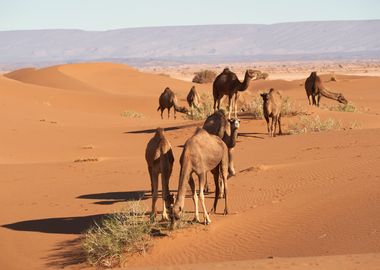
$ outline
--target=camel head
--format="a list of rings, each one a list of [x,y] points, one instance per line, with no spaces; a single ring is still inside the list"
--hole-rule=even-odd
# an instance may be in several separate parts
[[[260,79],[261,73],[261,72],[262,71],[249,69],[247,70],[246,71],[245,77],[246,76],[250,79],[254,79],[252,78],[256,77],[256,79]]]
[[[171,222],[171,229],[175,229],[176,223],[180,218],[182,211],[182,210],[181,206],[175,205],[175,195],[171,193],[168,197],[168,204],[169,208],[168,210]]]
[[[345,98],[340,92],[337,97],[337,100],[338,102],[346,105],[348,102]]]
[[[260,95],[262,98],[264,103],[266,103],[267,102],[269,97],[268,93],[261,93]]]
[[[235,130],[239,128],[240,124],[240,120],[232,118],[233,119],[230,119],[228,120],[230,124],[231,128],[231,130]]]
[[[316,78],[317,77],[317,73],[318,72],[315,71],[311,72],[310,77],[312,78]]]

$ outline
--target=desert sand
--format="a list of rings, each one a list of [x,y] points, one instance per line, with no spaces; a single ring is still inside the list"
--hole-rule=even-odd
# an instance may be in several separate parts
[[[56,66],[39,69],[23,69],[0,75],[1,106],[0,175],[0,269],[51,269],[64,267],[70,269],[91,268],[83,260],[78,241],[79,235],[95,221],[106,214],[122,208],[126,201],[140,199],[150,206],[150,184],[144,156],[145,146],[158,126],[164,127],[173,147],[176,160],[170,184],[171,190],[176,190],[178,182],[180,147],[204,121],[185,120],[177,113],[177,121],[172,118],[161,120],[157,110],[159,93],[168,85],[178,94],[180,105],[186,105],[185,98],[193,83],[166,76],[140,71],[122,64],[104,63],[87,63]],[[345,75],[343,71],[336,75],[337,82],[330,81],[331,74],[322,75],[326,87],[340,92],[358,107],[358,113],[336,112],[308,106],[302,78],[295,79],[270,77],[265,81],[254,81],[244,95],[246,99],[258,96],[259,91],[273,87],[279,89],[311,114],[335,118],[347,127],[355,121],[360,128],[268,138],[264,120],[253,120],[248,116],[242,116],[235,156],[236,176],[229,180],[230,194],[230,215],[222,216],[223,202],[220,203],[218,213],[211,216],[212,224],[208,226],[200,225],[173,232],[169,237],[154,238],[154,244],[146,254],[132,256],[125,262],[128,267],[151,269],[249,269],[380,269],[380,77]],[[211,84],[195,86],[201,93],[211,93]],[[284,117],[284,131],[290,121],[297,121],[297,117]],[[138,112],[141,117],[124,117],[123,112]],[[188,198],[185,205],[187,211],[192,211],[192,200]],[[213,200],[211,194],[205,199],[209,210]],[[335,104],[331,101],[322,99],[321,104]],[[88,162],[73,162],[77,160],[88,160]]]

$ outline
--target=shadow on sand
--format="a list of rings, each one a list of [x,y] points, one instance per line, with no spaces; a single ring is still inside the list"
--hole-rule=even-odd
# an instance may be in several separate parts
[[[179,126],[168,127],[164,128],[164,131],[170,131],[183,129],[191,127],[201,126],[202,124],[202,122],[195,122],[195,123]],[[154,129],[147,129],[143,130],[129,131],[123,133],[127,134],[148,134],[155,133],[157,129],[156,128]]]
[[[86,263],[86,255],[84,251],[81,247],[81,238],[77,237],[76,239],[63,241],[57,244],[50,252],[52,254],[42,258],[47,261],[45,265],[48,267],[62,269],[66,267]]]

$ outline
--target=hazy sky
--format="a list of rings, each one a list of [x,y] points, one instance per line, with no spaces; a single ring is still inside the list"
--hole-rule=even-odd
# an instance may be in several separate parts
[[[137,0],[133,1],[127,0],[0,0],[0,30],[41,29],[66,29],[103,30],[130,27],[213,24],[246,24],[253,23],[268,24],[280,22],[324,20],[347,20],[380,19],[380,0],[237,0],[193,0],[189,1],[173,0]]]

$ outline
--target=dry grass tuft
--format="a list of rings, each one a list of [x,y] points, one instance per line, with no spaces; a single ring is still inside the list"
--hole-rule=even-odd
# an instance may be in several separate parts
[[[332,118],[329,118],[325,120],[323,120],[317,115],[315,116],[300,116],[299,120],[301,121],[297,122],[293,122],[289,123],[289,133],[292,134],[298,134],[310,132],[318,132],[330,130],[340,130],[342,126],[341,122],[336,120]]]
[[[214,112],[213,109],[213,99],[211,95],[203,93],[202,95],[201,93],[200,104],[196,107],[191,107],[189,111],[185,116],[186,119],[195,120],[203,120],[205,119]]]
[[[93,226],[84,233],[82,243],[82,247],[86,255],[87,261],[92,265],[97,265],[107,267],[112,267],[120,265],[124,261],[125,257],[132,254],[145,252],[150,245],[151,241],[151,234],[154,224],[150,222],[149,218],[146,214],[146,210],[142,206],[140,201],[130,202],[126,208],[121,211],[110,215],[103,219],[100,223]]]
[[[133,111],[125,111],[121,113],[122,118],[123,117],[130,118],[144,118],[144,115],[141,113]]]

